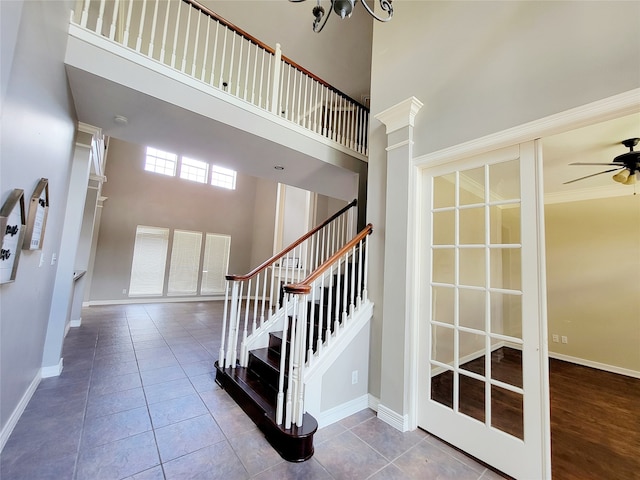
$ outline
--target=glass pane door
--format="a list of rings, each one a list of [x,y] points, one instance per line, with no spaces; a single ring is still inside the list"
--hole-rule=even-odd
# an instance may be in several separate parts
[[[508,464],[496,465],[493,453],[485,454],[487,441],[494,450],[497,441],[513,454],[525,455],[523,441],[540,442],[540,433],[525,432],[525,417],[542,416],[540,397],[533,402],[525,401],[525,374],[534,382],[540,382],[539,324],[543,321],[538,308],[537,288],[527,291],[534,301],[524,302],[524,274],[530,272],[537,279],[538,265],[533,257],[524,262],[526,251],[537,249],[535,236],[523,247],[524,220],[521,211],[536,207],[535,198],[523,199],[523,186],[529,179],[520,171],[524,164],[519,147],[425,171],[424,208],[422,250],[424,258],[421,287],[425,293],[420,324],[424,354],[421,360],[429,365],[422,369],[423,382],[420,424],[429,431],[457,445],[455,439],[461,434],[451,435],[447,432],[455,428],[469,429],[460,448],[513,475],[517,473]],[[528,336],[523,335],[525,318],[530,322]],[[440,425],[432,415],[449,420]],[[536,306],[525,315],[523,308],[527,305]],[[475,451],[469,451],[467,444],[474,445]],[[535,223],[536,214],[527,220]],[[542,449],[539,442],[534,449]]]

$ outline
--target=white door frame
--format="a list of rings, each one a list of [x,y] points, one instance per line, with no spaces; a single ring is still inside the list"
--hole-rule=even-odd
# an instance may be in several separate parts
[[[414,158],[412,162],[410,188],[415,199],[419,186],[418,173],[422,168],[443,164],[517,144],[561,133],[589,125],[640,112],[640,88],[638,88],[515,127],[438,151]],[[410,310],[413,314],[409,320],[407,340],[405,347],[405,356],[408,360],[408,382],[405,392],[408,402],[408,429],[417,429],[418,387],[418,367],[419,355],[417,300],[419,293],[418,277],[419,269],[410,267],[411,271],[407,273],[409,277],[414,279],[412,296],[414,304]],[[410,206],[409,217],[416,225],[422,212],[414,201]],[[412,231],[413,258],[418,258],[418,232]],[[540,264],[541,274],[545,276],[545,265]],[[546,350],[547,338],[541,339]],[[541,295],[546,295],[546,291],[542,291]],[[550,411],[547,407],[547,418]],[[546,331],[546,324],[542,327]],[[543,231],[539,234],[544,235]]]

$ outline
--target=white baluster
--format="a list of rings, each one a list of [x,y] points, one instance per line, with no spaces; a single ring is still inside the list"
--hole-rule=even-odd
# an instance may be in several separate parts
[[[351,259],[350,265],[351,265],[350,271],[351,281],[350,303],[349,306],[349,314],[353,315],[355,308],[355,289],[356,285],[355,281],[356,275],[356,266],[355,261],[356,249],[355,244],[352,248]]]
[[[238,78],[236,86],[236,97],[240,97],[240,91],[241,85],[240,85],[242,69],[242,56],[244,41],[242,37],[238,36],[240,47],[238,55],[237,70],[237,76]],[[231,87],[230,90],[231,92]]]
[[[224,29],[224,38],[223,43],[222,56],[220,66],[220,71],[219,88],[223,90],[224,76],[224,67],[226,52],[227,38],[227,34],[229,30],[227,26],[225,24]]]
[[[254,309],[252,325],[252,334],[256,332],[257,326],[257,315],[258,307],[260,276],[259,272],[256,277],[255,287],[255,291],[253,299],[253,303]]]
[[[291,428],[293,412],[293,395],[297,381],[297,368],[294,369],[294,364],[297,341],[298,307],[298,295],[293,296],[293,317],[291,322],[290,335],[290,342],[288,358],[289,362],[287,370],[288,376],[288,380],[285,411],[285,428]]]
[[[258,106],[263,107],[263,86],[264,72],[264,66],[265,62],[266,50],[262,50],[262,55],[260,71],[260,77],[258,91]],[[265,105],[264,107],[267,111],[268,109],[268,105]]]
[[[298,336],[297,363],[297,367],[295,368],[297,381],[296,390],[297,398],[295,401],[295,408],[294,410],[296,418],[295,423],[298,426],[302,426],[304,410],[304,387],[303,382],[304,368],[305,364],[304,359],[306,352],[305,348],[306,329],[307,323],[306,318],[308,295],[304,295],[299,299],[300,307],[300,332]]]
[[[236,39],[237,35],[233,32],[231,32],[232,37],[231,50],[229,61],[229,70],[227,83],[228,87],[228,92],[230,93],[232,92],[233,66],[233,61],[235,57],[235,49]]]
[[[245,74],[244,89],[244,93],[243,98],[246,102],[247,98],[249,81],[249,75],[250,67],[249,69],[251,54],[251,47],[252,43],[247,40],[247,47],[246,52],[247,50],[246,65]],[[255,81],[255,66],[254,68],[254,83]]]
[[[318,354],[322,353],[323,345],[322,337],[324,336],[327,338],[324,334],[325,322],[324,323],[325,286],[325,273],[320,278],[320,288],[319,292],[320,296],[318,318],[318,338],[316,342],[316,351]]]
[[[339,258],[337,262],[335,280],[336,283],[335,296],[334,328],[333,329],[334,334],[337,335],[340,324],[341,317],[342,297],[341,284],[345,282],[341,274],[341,258]]]
[[[203,55],[203,63],[200,78],[200,80],[204,82],[206,77],[206,70],[208,55],[208,48],[210,36],[210,32],[211,18],[207,16],[206,20],[207,24],[205,40],[205,47]]]
[[[168,31],[168,24],[170,8],[172,4],[171,2],[167,2],[166,5],[164,24],[163,29],[161,45],[160,58],[159,57],[160,62],[165,63],[166,49],[166,39]]]
[[[240,326],[240,319],[241,313],[242,299],[244,284],[243,280],[240,284],[239,289],[238,304],[236,313],[236,317],[234,320],[234,326],[232,343],[232,347],[229,349],[231,353],[231,368],[235,370],[236,366],[238,357],[238,341]]]
[[[258,60],[260,49],[256,44],[255,48],[254,65],[253,70],[253,74],[251,92],[251,103],[255,105],[256,87],[256,81],[258,65]],[[257,105],[261,107],[261,104]]]
[[[315,323],[316,307],[316,282],[314,281],[311,286],[311,293],[310,308],[306,309],[310,312],[310,315],[308,325],[308,341],[307,360],[308,364],[311,364],[313,357],[313,350],[314,344],[313,340]],[[321,331],[319,328],[318,332],[319,338]]]
[[[157,17],[159,4],[159,0],[155,0],[154,12],[153,15],[151,35],[149,44],[148,53],[149,58],[153,58],[154,45],[157,22]]]
[[[232,296],[231,307],[229,317],[228,336],[226,353],[225,358],[224,368],[230,367],[235,368],[231,361],[232,355],[232,349],[236,349],[233,345],[233,340],[235,336],[234,332],[237,328],[238,295],[239,287],[238,281],[234,281],[232,287]]]
[[[181,9],[183,2],[179,0],[178,5],[178,12],[176,16],[176,22],[174,34],[173,43],[171,62],[171,68],[175,68],[176,57],[177,43],[179,29],[181,13]]]
[[[265,318],[265,313],[266,293],[266,289],[268,277],[268,270],[265,270],[265,273],[263,279],[263,286],[262,297],[261,306],[260,327],[262,327],[263,326]]]
[[[110,40],[115,40],[116,23],[118,19],[118,14],[119,0],[115,0],[114,3],[112,15],[112,21],[110,26],[109,37]]]
[[[102,34],[102,30],[103,20],[105,5],[105,0],[100,0],[99,12],[96,25],[95,32],[100,35]]]
[[[362,298],[363,302],[368,300],[367,282],[368,270],[369,247],[368,246],[368,235],[365,241],[365,253],[364,266],[363,281]]]
[[[291,66],[287,63],[288,70],[287,77],[286,92],[282,92],[286,96],[285,111],[285,118],[288,118],[290,113],[289,108],[289,100],[291,92],[290,87],[291,70],[292,70]],[[294,83],[295,81],[295,75],[294,77]]]
[[[285,294],[284,303],[285,320],[284,322],[282,334],[282,340],[280,358],[278,391],[276,409],[276,422],[279,426],[283,424],[284,396],[285,359],[286,359],[288,327],[289,323],[287,319],[288,305],[288,298]]]
[[[216,27],[214,45],[211,61],[212,61],[211,68],[210,85],[214,86],[215,82],[214,78],[215,74],[215,70],[217,54],[218,38],[219,29],[220,23],[217,21],[215,21],[216,25]]]
[[[247,352],[246,342],[248,334],[248,324],[250,307],[251,289],[251,277],[247,284],[247,297],[245,303],[245,315],[243,332],[241,346],[241,356],[240,361],[242,367],[246,367],[248,362],[248,350]]]
[[[81,16],[80,25],[84,28],[86,28],[88,19],[88,14],[90,2],[90,0],[85,0]]]
[[[225,300],[223,314],[223,318],[221,340],[221,344],[219,353],[218,366],[221,368],[225,368],[225,335],[227,326],[229,319],[227,315],[228,311],[229,293],[229,282],[225,280]]]
[[[130,29],[131,18],[133,5],[134,1],[130,0],[129,2],[126,22],[125,25],[125,30],[123,38],[123,43],[121,43],[125,46],[128,46],[128,41]]]
[[[142,0],[143,4],[142,5],[142,9],[140,17],[139,27],[135,50],[138,52],[141,52],[142,38],[146,13],[147,0]]]
[[[190,30],[191,16],[193,8],[189,7],[187,18],[187,23],[184,38],[184,43],[182,57],[181,67],[180,71],[184,72],[185,74],[186,66],[187,55],[189,44],[189,38]]]
[[[205,15],[200,13],[201,14],[196,14],[197,18],[196,32],[195,37],[195,44],[193,50],[191,76],[196,77],[196,65],[198,53],[200,34],[200,30],[201,18]]]

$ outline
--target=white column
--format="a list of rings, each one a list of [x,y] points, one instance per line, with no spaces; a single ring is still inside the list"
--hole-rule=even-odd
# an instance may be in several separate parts
[[[101,137],[100,131],[88,125],[80,124],[76,136],[76,143],[72,163],[64,222],[57,268],[42,361],[42,377],[58,376],[62,370],[63,360],[61,356],[63,342],[66,331],[70,323],[70,317],[74,283],[74,273],[76,257],[79,242],[91,165],[95,155],[103,153],[94,145],[96,137]]]
[[[412,306],[413,272],[413,201],[415,174],[412,164],[413,154],[413,129],[415,116],[422,106],[420,101],[412,97],[380,113],[374,117],[385,125],[387,136],[387,149],[386,208],[384,242],[382,337],[382,379],[378,417],[402,431],[410,429],[409,415],[411,372],[408,346],[411,341]]]

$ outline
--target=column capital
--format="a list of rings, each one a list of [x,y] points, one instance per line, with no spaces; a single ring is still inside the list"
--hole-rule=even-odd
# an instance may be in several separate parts
[[[414,127],[414,120],[417,113],[423,105],[417,98],[413,96],[377,114],[374,118],[382,122],[386,127],[386,133],[389,134],[395,131],[408,126]]]

